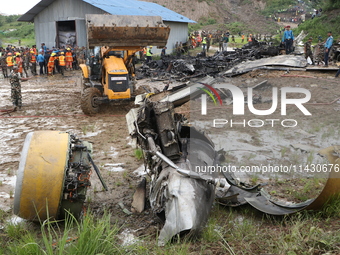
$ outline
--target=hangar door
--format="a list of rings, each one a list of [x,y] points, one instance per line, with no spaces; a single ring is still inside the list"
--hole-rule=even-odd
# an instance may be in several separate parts
[[[66,47],[70,45],[71,47],[75,47],[77,45],[76,30],[76,24],[75,20],[70,20],[66,21],[57,21],[56,24],[57,32],[56,45],[59,47]]]

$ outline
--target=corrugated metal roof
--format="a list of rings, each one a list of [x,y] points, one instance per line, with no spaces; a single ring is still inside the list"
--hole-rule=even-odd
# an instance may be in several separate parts
[[[185,22],[192,23],[196,22],[186,17],[155,3],[147,2],[132,0],[99,0],[101,1],[95,0],[82,0],[111,14],[118,15],[132,15],[155,16],[161,16],[164,21]]]
[[[155,3],[132,0],[83,0],[83,1],[100,9],[108,13],[116,15],[131,15],[154,16],[161,16],[164,21],[181,22],[196,23],[196,22],[186,17]],[[19,18],[18,21],[25,21],[32,22],[37,14],[43,10],[48,6],[56,0],[42,0],[36,5],[31,9]]]

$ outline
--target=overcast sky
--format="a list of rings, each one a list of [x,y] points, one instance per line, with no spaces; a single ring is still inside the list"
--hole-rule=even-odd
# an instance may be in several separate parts
[[[7,14],[23,14],[25,13],[37,4],[41,0],[1,0],[1,2],[0,13]]]

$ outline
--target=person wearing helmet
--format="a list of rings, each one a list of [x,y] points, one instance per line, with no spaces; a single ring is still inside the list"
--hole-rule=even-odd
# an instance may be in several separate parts
[[[6,61],[9,73],[11,73],[13,69],[14,63],[14,59],[11,52],[10,51],[7,55]]]
[[[9,76],[11,87],[11,99],[13,104],[15,108],[14,109],[16,110],[17,106],[20,110],[22,106],[21,87],[20,81],[24,81],[28,79],[26,78],[21,78],[20,76],[18,67],[15,65]]]
[[[60,52],[59,61],[60,73],[64,76],[65,67],[66,65],[65,54],[62,50],[62,52]]]
[[[66,70],[72,70],[73,55],[71,49],[69,48],[65,49],[67,50],[65,54],[66,68]]]
[[[37,75],[36,66],[37,65],[36,62],[36,56],[33,50],[30,50],[29,59],[29,64],[31,68],[31,71],[32,75]]]
[[[148,62],[152,61],[152,55],[153,55],[152,51],[151,51],[153,46],[149,46],[149,49],[147,49],[146,57],[147,59],[146,58],[146,63],[150,63]]]
[[[52,76],[55,72],[54,69],[55,65],[55,61],[57,57],[56,54],[57,53],[51,53],[51,55],[50,55],[47,67],[48,67],[48,76]]]
[[[31,49],[30,47],[31,54],[33,50],[34,55],[37,56],[38,54],[36,47],[36,45],[32,45]]]
[[[18,68],[18,71],[20,74],[22,78],[23,70],[23,59],[21,58],[21,54],[18,52],[16,53],[15,62]]]

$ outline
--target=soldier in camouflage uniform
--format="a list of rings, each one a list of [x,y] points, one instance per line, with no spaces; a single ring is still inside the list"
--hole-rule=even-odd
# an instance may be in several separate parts
[[[26,77],[28,77],[28,75],[27,71],[29,67],[29,55],[28,50],[25,50],[22,57],[23,59],[23,70],[25,73]]]
[[[12,71],[9,76],[10,80],[11,88],[11,97],[13,105],[17,108],[17,106],[20,110],[22,106],[21,87],[20,81],[23,80],[23,81],[28,79],[26,78],[20,78],[20,75],[18,71],[18,67],[16,66],[14,66]]]
[[[85,64],[85,48],[84,46],[80,48],[79,48],[77,52],[76,53],[77,58],[78,62],[78,65],[83,64]]]
[[[7,67],[6,56],[4,53],[0,58],[0,64],[1,68],[4,78],[8,78]]]
[[[317,65],[321,64],[324,60],[324,43],[319,43],[315,46],[314,55],[313,53],[314,59],[314,63],[318,64]]]
[[[312,65],[314,65],[313,55],[312,48],[312,38],[311,36],[305,44],[304,45],[304,49],[305,57],[307,60],[309,56],[312,62]]]

